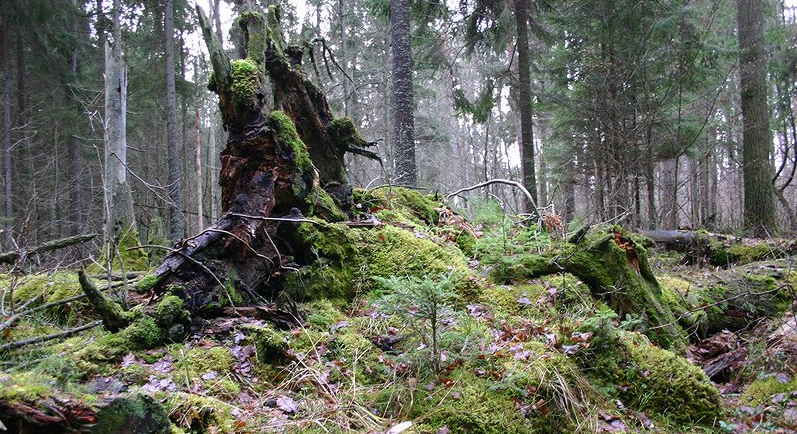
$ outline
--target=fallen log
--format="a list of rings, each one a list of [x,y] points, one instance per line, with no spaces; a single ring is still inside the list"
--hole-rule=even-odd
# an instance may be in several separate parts
[[[797,253],[797,242],[791,240],[771,238],[767,239],[745,238],[699,231],[673,230],[640,230],[636,232],[660,246],[684,253],[683,264],[706,264],[716,266],[725,267],[736,264],[744,264],[757,261],[782,258]]]
[[[98,236],[98,234],[82,234],[49,241],[37,246],[27,249],[3,253],[0,253],[0,264],[13,264],[22,258],[28,257],[35,254],[39,254],[78,244],[86,242],[91,240]]]

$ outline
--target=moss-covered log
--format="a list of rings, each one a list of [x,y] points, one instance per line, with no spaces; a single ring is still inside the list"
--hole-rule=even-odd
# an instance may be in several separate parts
[[[198,8],[203,35],[210,52],[213,72],[208,88],[217,94],[224,127],[229,132],[226,147],[221,154],[222,217],[202,233],[185,241],[166,257],[154,274],[142,280],[139,290],[162,292],[169,288],[183,298],[191,312],[206,314],[222,313],[225,307],[259,299],[260,295],[272,295],[274,286],[292,266],[292,255],[306,256],[308,252],[293,252],[298,222],[305,216],[316,215],[327,220],[338,221],[345,220],[352,203],[352,190],[347,177],[343,157],[345,152],[365,149],[367,145],[349,119],[333,117],[322,92],[301,72],[302,47],[286,45],[281,33],[279,7],[270,7],[267,14],[251,12],[239,16],[242,38],[240,49],[242,59],[230,60],[213,33],[203,12]]]
[[[544,275],[566,272],[576,276],[589,286],[593,295],[603,300],[623,318],[627,315],[638,316],[643,322],[646,333],[652,341],[664,347],[680,351],[685,350],[685,339],[671,310],[662,300],[659,285],[649,266],[646,251],[640,242],[619,229],[615,228],[585,238],[578,244],[567,243],[541,255],[525,255],[516,266],[524,278],[536,278]]]
[[[659,245],[671,250],[679,251],[684,253],[683,264],[706,264],[723,267],[738,264],[744,264],[757,261],[787,257],[797,252],[797,244],[793,240],[779,239],[766,239],[742,238],[729,235],[717,234],[698,231],[672,230],[640,230],[639,233]]]

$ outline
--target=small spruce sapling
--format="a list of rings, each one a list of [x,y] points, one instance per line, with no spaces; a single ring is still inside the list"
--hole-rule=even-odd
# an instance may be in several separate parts
[[[402,324],[416,333],[424,347],[430,351],[430,361],[432,370],[438,373],[441,363],[441,336],[445,323],[452,317],[453,312],[449,305],[456,300],[457,295],[453,290],[456,284],[456,277],[452,271],[449,275],[429,276],[419,278],[410,276],[403,278],[394,277],[389,279],[374,278],[392,292],[381,298],[378,303],[380,310],[388,314],[395,315],[401,320]]]

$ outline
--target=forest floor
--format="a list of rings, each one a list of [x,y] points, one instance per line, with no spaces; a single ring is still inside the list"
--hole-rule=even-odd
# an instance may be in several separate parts
[[[682,265],[684,253],[665,251],[630,233],[640,262],[646,257],[659,285],[658,298],[674,313],[687,348],[664,349],[646,336],[654,334],[645,312],[625,312],[608,301],[619,286],[599,292],[567,272],[527,279],[528,264],[566,245],[565,240],[507,217],[496,204],[486,203],[467,221],[431,198],[404,189],[356,194],[357,207],[374,226],[321,223],[303,224],[319,258],[288,278],[276,304],[247,310],[246,295],[229,279],[228,300],[220,300],[213,314],[188,319],[179,299],[168,295],[156,299],[146,289],[146,270],[128,275],[125,282],[143,292],[113,288],[139,320],[115,334],[96,324],[97,317],[81,294],[75,270],[61,269],[0,275],[3,314],[0,337],[0,433],[35,433],[90,432],[182,433],[343,432],[376,433],[796,433],[797,429],[797,327],[794,284],[797,277],[790,256],[773,251],[738,257],[724,266]],[[72,330],[84,325],[92,327],[61,338],[9,348],[11,343]],[[301,320],[299,327],[269,320],[277,310]],[[118,284],[93,276],[101,288]],[[578,249],[595,249],[586,239]],[[619,228],[592,228],[592,234]],[[171,329],[182,321],[186,330]]]

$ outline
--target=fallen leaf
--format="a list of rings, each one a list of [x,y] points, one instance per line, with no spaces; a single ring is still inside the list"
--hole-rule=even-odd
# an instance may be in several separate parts
[[[385,433],[388,434],[397,434],[402,432],[410,428],[413,424],[411,421],[406,421],[392,427]]]
[[[287,396],[283,396],[276,399],[276,406],[283,411],[287,413],[294,413],[298,412],[298,407],[294,400]]]

